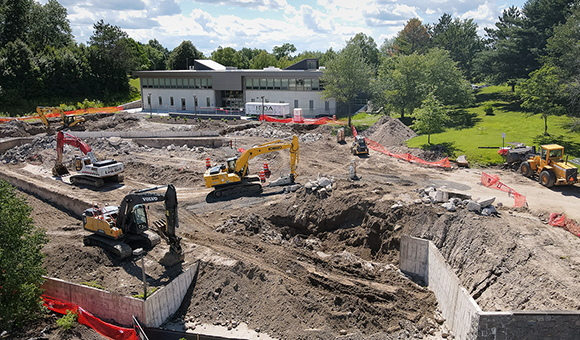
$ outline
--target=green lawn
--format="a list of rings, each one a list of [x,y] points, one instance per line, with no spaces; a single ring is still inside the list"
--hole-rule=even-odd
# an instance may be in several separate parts
[[[509,146],[511,142],[538,146],[543,144],[554,143],[564,145],[566,153],[573,157],[580,157],[580,133],[570,132],[567,125],[572,120],[565,116],[556,117],[552,116],[548,117],[548,132],[551,136],[543,137],[544,122],[540,115],[529,115],[522,112],[519,106],[514,101],[515,97],[508,87],[495,87],[482,88],[477,95],[478,102],[476,107],[467,109],[467,113],[472,115],[472,126],[465,127],[451,128],[442,133],[431,135],[431,145],[442,144],[446,146],[450,156],[454,157],[465,154],[470,162],[485,165],[500,163],[504,160],[496,152],[503,144],[502,133],[505,133],[505,146]],[[422,135],[407,141],[408,146],[414,147],[431,148],[427,143],[427,135]],[[482,106],[488,101],[494,106],[494,116],[485,115]],[[481,147],[494,147],[492,148],[479,148]]]

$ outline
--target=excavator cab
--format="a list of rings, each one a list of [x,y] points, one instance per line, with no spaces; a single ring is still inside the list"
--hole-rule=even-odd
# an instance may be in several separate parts
[[[238,157],[235,157],[228,159],[227,162],[228,173],[233,173],[235,170],[236,166],[236,162],[238,159]]]
[[[141,232],[149,229],[149,225],[146,208],[143,204],[139,204],[134,206],[131,215],[131,220],[130,224],[129,229],[134,232]]]

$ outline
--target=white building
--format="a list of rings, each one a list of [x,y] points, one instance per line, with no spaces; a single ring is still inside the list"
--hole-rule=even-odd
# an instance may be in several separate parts
[[[321,99],[322,93],[322,86],[320,79],[323,71],[318,68],[318,59],[305,59],[285,69],[271,67],[260,70],[241,70],[234,67],[227,67],[210,60],[195,60],[193,66],[188,70],[134,71],[134,75],[140,78],[141,84],[141,93],[143,100],[143,111],[179,113],[219,113],[220,109],[236,112],[243,111],[246,102],[283,103],[289,103],[291,113],[294,108],[302,108],[305,117],[312,117],[336,114],[336,101],[332,99],[327,101]]]

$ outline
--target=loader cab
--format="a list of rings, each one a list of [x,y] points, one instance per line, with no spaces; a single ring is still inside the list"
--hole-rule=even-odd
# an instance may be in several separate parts
[[[540,158],[544,161],[549,163],[551,161],[561,161],[563,156],[564,149],[562,146],[554,144],[549,144],[551,145],[542,145],[541,147]]]

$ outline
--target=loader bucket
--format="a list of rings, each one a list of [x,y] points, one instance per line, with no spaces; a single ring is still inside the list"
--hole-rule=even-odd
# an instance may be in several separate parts
[[[60,164],[56,164],[52,169],[52,172],[53,176],[58,177],[60,177],[69,174],[69,172],[65,166],[61,163],[58,163]]]

